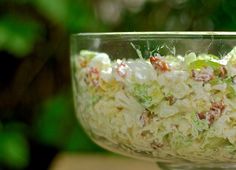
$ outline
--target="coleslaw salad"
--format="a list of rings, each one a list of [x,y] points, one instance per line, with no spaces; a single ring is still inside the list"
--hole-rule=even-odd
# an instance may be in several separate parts
[[[75,77],[77,93],[76,98],[76,105],[78,105],[78,117],[84,122],[84,127],[88,129],[93,133],[106,139],[110,142],[116,144],[121,144],[130,148],[135,151],[148,153],[154,158],[166,158],[170,157],[195,162],[217,161],[224,162],[236,162],[236,47],[226,55],[220,58],[210,54],[197,54],[193,52],[189,53],[184,56],[162,56],[158,54],[147,59],[140,58],[136,59],[119,59],[112,62],[109,56],[105,53],[83,50],[73,60],[76,72]]]

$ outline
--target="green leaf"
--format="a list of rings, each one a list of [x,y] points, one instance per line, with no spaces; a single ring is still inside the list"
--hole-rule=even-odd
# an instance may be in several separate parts
[[[209,128],[209,126],[207,120],[200,120],[197,115],[197,114],[193,112],[192,114],[191,112],[191,116],[190,119],[189,119],[194,126],[194,128],[195,128],[199,131],[201,132]]]
[[[142,104],[147,107],[149,107],[151,105],[152,99],[150,96],[149,97],[147,92],[148,88],[147,85],[143,85],[137,84],[134,86],[134,93],[135,97],[137,97]]]
[[[151,83],[149,84],[134,84],[132,93],[134,94],[134,95],[144,107],[148,108],[159,103],[163,98],[164,97],[162,93],[158,84],[149,82]]]
[[[206,138],[204,144],[203,143],[204,147],[205,148],[210,149],[217,148],[223,146],[230,146],[230,142],[226,139],[218,137],[212,137],[210,138]]]
[[[236,97],[236,90],[233,84],[232,79],[233,78],[229,77],[223,81],[227,84],[226,92],[226,96],[229,98],[232,98]]]
[[[220,65],[219,63],[208,60],[195,60],[197,61],[193,61],[192,64],[191,62],[189,67],[192,71],[192,69],[200,69],[206,67],[210,67],[214,69],[215,70],[220,68],[221,67],[221,63]]]
[[[186,136],[185,136],[179,132],[175,132],[175,133],[169,135],[172,136],[172,139],[175,139],[170,141],[171,145],[173,148],[178,150],[179,149],[185,148],[191,146],[192,142],[190,138]]]
[[[27,142],[23,135],[17,132],[6,131],[2,131],[1,133],[0,131],[0,162],[7,165],[9,167],[16,169],[22,169],[26,167],[28,165],[29,161],[29,152]]]

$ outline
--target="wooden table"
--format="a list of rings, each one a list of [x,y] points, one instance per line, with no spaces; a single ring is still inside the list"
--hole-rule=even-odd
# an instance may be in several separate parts
[[[57,156],[53,162],[51,166],[50,170],[160,170],[155,163],[142,161],[134,159],[131,159],[123,157],[113,156],[108,155],[90,154],[80,154],[62,153]]]

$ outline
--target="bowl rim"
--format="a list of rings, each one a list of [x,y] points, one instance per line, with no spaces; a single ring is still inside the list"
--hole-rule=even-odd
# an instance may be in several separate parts
[[[72,39],[76,38],[83,39],[94,39],[98,38],[105,39],[122,39],[129,38],[133,39],[152,38],[191,38],[202,39],[200,38],[209,39],[236,39],[236,33],[235,31],[229,32],[231,31],[156,31],[158,32],[152,31],[154,32],[86,32],[71,34]]]
[[[145,35],[151,34],[156,35],[236,35],[236,31],[137,31],[139,32],[133,31],[135,32],[84,32],[71,34],[74,36],[79,36],[98,35],[98,36],[103,35],[138,35],[136,34]]]

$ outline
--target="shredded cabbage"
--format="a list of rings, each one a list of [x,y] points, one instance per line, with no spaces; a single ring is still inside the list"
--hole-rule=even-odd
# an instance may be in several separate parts
[[[119,59],[112,62],[107,54],[83,50],[79,54],[75,61],[76,65],[76,81],[75,85],[77,90],[76,99],[76,104],[78,107],[78,116],[81,120],[83,126],[94,134],[107,140],[110,145],[114,144],[133,153],[145,153],[155,159],[165,159],[169,157],[179,159],[195,162],[217,161],[236,162],[236,62],[236,47],[225,56],[221,58],[210,54],[197,54],[193,52],[189,53],[184,56],[174,56],[152,57],[150,61],[142,58],[133,60]]]

